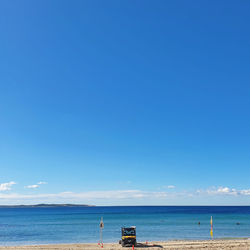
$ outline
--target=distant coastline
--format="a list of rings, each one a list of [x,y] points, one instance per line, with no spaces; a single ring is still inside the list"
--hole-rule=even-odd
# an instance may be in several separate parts
[[[23,208],[39,207],[37,208],[44,207],[94,207],[94,205],[78,204],[36,204],[32,205],[0,205],[0,208],[22,208],[25,207]]]

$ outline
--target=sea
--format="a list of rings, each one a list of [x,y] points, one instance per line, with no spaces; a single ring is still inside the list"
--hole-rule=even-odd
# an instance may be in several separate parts
[[[0,245],[5,246],[62,243],[98,243],[100,236],[100,221],[102,216],[104,224],[103,233],[103,243],[118,242],[121,238],[121,227],[136,226],[137,242],[144,242],[188,239],[197,240],[210,239],[210,220],[212,215],[213,221],[213,228],[214,238],[235,238],[239,237],[246,238],[250,237],[250,206],[114,206],[106,207],[97,206],[95,207],[30,207],[0,208]]]

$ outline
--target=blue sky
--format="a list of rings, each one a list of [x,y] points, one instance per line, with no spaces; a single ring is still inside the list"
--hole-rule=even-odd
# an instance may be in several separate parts
[[[3,0],[0,5],[0,204],[12,204],[46,202],[68,202],[104,205],[134,205],[138,204],[153,205],[228,204],[250,205],[250,153],[250,83],[249,67],[250,63],[250,1],[60,1],[11,1]]]

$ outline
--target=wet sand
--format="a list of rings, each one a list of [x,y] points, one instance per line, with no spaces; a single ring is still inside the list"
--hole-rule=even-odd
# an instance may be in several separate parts
[[[189,241],[171,241],[159,242],[139,243],[134,249],[147,249],[151,250],[164,249],[180,250],[184,249],[205,249],[222,250],[226,249],[230,250],[234,249],[237,250],[250,249],[250,239],[232,239],[228,240],[223,240]],[[82,249],[87,250],[108,249],[112,250],[119,249],[132,249],[132,247],[127,247],[123,248],[117,243],[110,243],[104,244],[102,249],[98,244],[92,244],[94,243],[89,244],[62,244],[46,245],[24,246],[0,247],[0,250],[13,250],[11,249],[30,250],[32,249],[37,250],[78,250]]]

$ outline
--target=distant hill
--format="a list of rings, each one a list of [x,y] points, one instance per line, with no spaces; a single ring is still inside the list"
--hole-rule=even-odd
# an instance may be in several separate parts
[[[31,207],[39,207],[37,208],[42,207],[93,207],[93,205],[79,204],[36,204],[34,205],[0,205],[0,208],[17,208],[28,207],[26,208]]]

